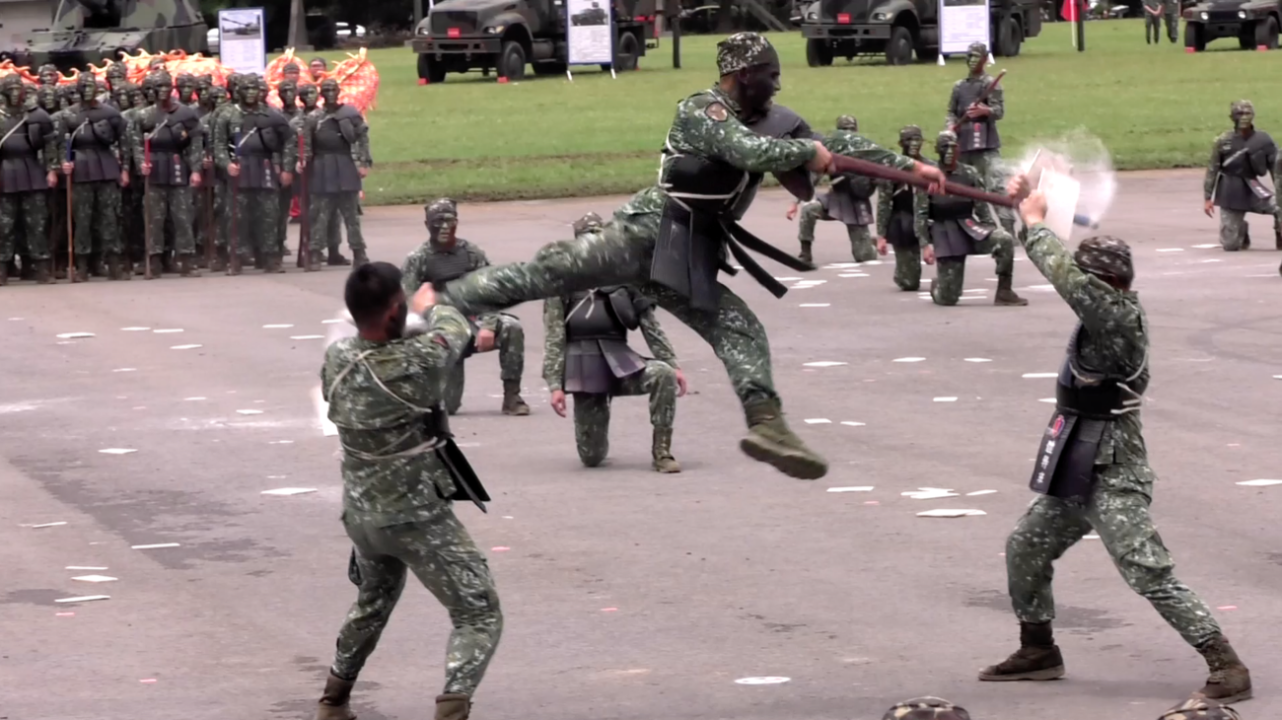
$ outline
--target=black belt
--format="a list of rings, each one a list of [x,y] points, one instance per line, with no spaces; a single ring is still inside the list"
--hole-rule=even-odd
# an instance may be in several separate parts
[[[1125,409],[1123,392],[1120,385],[1115,381],[1107,381],[1103,384],[1095,386],[1069,387],[1061,383],[1056,383],[1056,409],[1066,414],[1076,415],[1089,419],[1107,420],[1116,419],[1118,411]]]

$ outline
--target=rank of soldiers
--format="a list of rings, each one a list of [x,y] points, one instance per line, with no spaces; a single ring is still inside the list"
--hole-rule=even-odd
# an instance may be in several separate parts
[[[41,67],[38,85],[29,85],[16,73],[0,78],[0,286],[17,277],[45,284],[64,278],[76,283],[98,277],[126,281],[139,274],[149,279],[168,273],[195,278],[202,268],[234,275],[251,268],[268,273],[285,272],[291,204],[303,208],[297,266],[308,271],[369,262],[360,227],[360,198],[363,180],[372,164],[367,126],[359,110],[339,102],[340,85],[328,77],[318,85],[300,81],[300,67],[290,64],[275,91],[283,109],[266,104],[271,90],[260,76],[232,74],[223,88],[211,76],[169,75],[158,63],[140,85],[128,82],[123,65],[111,65],[103,82],[84,72],[75,84],[59,86],[56,67]],[[345,227],[352,260],[341,255],[341,225]]]

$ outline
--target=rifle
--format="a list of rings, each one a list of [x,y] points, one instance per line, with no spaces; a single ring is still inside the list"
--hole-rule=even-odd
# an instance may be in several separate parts
[[[144,163],[147,167],[147,171],[144,177],[144,245],[145,249],[144,268],[144,276],[147,281],[153,279],[152,272],[152,260],[153,242],[151,220],[151,194],[150,190],[151,166],[151,149],[150,145],[151,137],[149,136],[144,139]]]
[[[836,173],[848,172],[923,188],[930,186],[930,181],[910,172],[888,167],[871,162],[841,155],[833,154],[833,167]],[[999,206],[1014,208],[1018,207],[1019,202],[1010,196],[987,192],[973,187],[950,182],[944,182],[944,194],[962,197]]]
[[[238,223],[237,200],[238,176],[229,176],[231,208],[230,213],[229,248],[228,275],[238,275],[241,270],[238,251]],[[236,131],[233,140],[236,163],[239,169],[240,163],[240,132]]]
[[[986,101],[997,86],[1006,73],[1006,70],[1002,70],[999,74],[984,90],[981,94],[968,108],[974,107]],[[950,127],[951,132],[956,133],[964,118],[964,114],[963,117],[959,117]]]
[[[306,162],[304,154],[304,136],[300,133],[298,137],[299,155],[302,165],[302,171],[299,178],[300,239],[297,265],[301,268],[307,269],[310,262],[310,232],[308,190],[308,177],[310,173],[310,164]]]

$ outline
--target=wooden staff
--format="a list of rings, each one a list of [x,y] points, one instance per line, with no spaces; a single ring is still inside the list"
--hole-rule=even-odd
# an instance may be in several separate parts
[[[888,167],[872,162],[834,154],[832,167],[835,173],[852,173],[895,182],[926,188],[932,184],[930,180],[910,172]],[[984,191],[970,186],[945,181],[943,188],[945,194],[963,197],[1004,207],[1017,208],[1019,201],[1009,196]]]

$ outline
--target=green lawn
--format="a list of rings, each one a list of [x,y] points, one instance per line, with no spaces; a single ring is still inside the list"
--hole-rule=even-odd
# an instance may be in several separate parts
[[[714,82],[715,36],[684,38],[684,69],[673,70],[669,44],[642,59],[640,71],[613,78],[594,67],[584,69],[571,84],[562,77],[532,78],[506,86],[479,75],[452,75],[444,85],[418,86],[414,55],[408,48],[371,51],[382,78],[377,109],[369,114],[375,167],[365,185],[370,204],[411,203],[442,195],[463,199],[522,199],[631,192],[654,181],[659,151],[677,100]],[[1045,24],[1042,35],[1026,43],[1019,58],[998,59],[996,68],[1010,70],[1004,81],[1007,115],[1000,125],[1009,155],[1028,142],[1083,129],[1103,139],[1119,169],[1190,167],[1204,164],[1211,140],[1228,126],[1229,101],[1243,97],[1254,100],[1261,127],[1282,134],[1282,53],[1239,51],[1235,40],[1216,41],[1206,53],[1186,54],[1181,44],[1145,45],[1140,20],[1087,22],[1087,53],[1072,50],[1068,23]],[[933,64],[892,68],[866,60],[808,69],[800,33],[771,34],[784,63],[783,90],[777,100],[797,110],[822,132],[842,113],[855,113],[868,136],[892,144],[902,124],[918,123],[931,135],[941,128],[951,84],[966,71],[960,57],[941,68]]]

